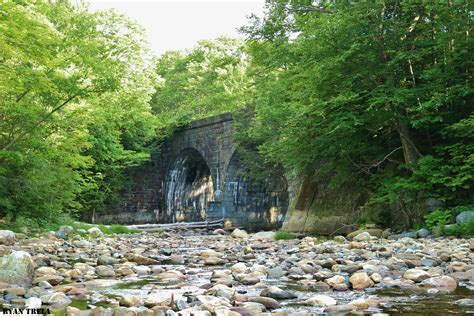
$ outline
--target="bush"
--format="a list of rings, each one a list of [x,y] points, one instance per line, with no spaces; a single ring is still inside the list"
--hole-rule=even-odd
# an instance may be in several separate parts
[[[431,229],[435,227],[444,227],[444,225],[446,225],[450,223],[451,216],[451,212],[447,211],[439,210],[437,210],[433,212],[424,216],[426,225],[429,229]]]
[[[448,236],[455,236],[459,237],[462,236],[474,236],[474,219],[473,219],[466,223],[450,225],[446,227],[443,227],[442,232],[443,235]]]
[[[0,229],[6,229],[11,230],[15,232],[23,232],[26,227],[28,231],[32,230],[37,231],[54,231],[58,230],[60,226],[69,225],[73,220],[68,215],[64,214],[59,214],[53,218],[37,218],[21,215],[14,219],[9,216],[3,217],[0,223]]]
[[[277,240],[288,240],[295,239],[296,237],[295,235],[289,232],[281,231],[277,231],[275,234],[274,239]]]

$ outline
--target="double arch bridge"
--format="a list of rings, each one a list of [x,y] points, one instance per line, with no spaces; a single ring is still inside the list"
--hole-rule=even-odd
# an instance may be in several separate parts
[[[289,200],[287,180],[283,175],[270,177],[263,182],[254,182],[243,174],[243,165],[238,148],[233,136],[233,117],[229,112],[219,115],[196,121],[178,130],[164,142],[158,154],[152,155],[151,163],[131,170],[130,175],[134,180],[132,185],[123,191],[119,202],[109,207],[106,213],[99,216],[98,221],[131,224],[156,223],[192,222],[207,220],[211,221],[223,218],[227,224],[248,229],[268,229],[280,227],[287,212]]]

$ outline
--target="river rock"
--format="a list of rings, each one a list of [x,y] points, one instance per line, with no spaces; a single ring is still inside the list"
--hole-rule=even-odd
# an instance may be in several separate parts
[[[214,250],[210,249],[205,249],[201,251],[200,254],[201,257],[217,257],[219,258],[223,256],[223,254]]]
[[[206,294],[225,298],[230,300],[235,294],[235,289],[229,287],[223,284],[216,284],[210,289],[206,291]]]
[[[251,238],[253,239],[266,240],[274,240],[275,236],[275,232],[271,231],[268,231],[264,232],[260,232],[253,234]]]
[[[41,296],[41,299],[44,304],[51,305],[66,305],[71,303],[71,299],[67,297],[64,293],[60,292],[56,292],[52,293],[48,293]]]
[[[275,286],[270,286],[270,287],[264,290],[260,293],[260,296],[268,297],[273,298],[279,300],[292,299],[297,297],[296,295],[288,291],[283,290]]]
[[[458,224],[462,224],[470,222],[472,220],[474,220],[474,210],[470,210],[468,211],[464,211],[457,215],[456,218],[456,223]]]
[[[47,275],[33,279],[33,283],[38,284],[45,282],[49,283],[49,284],[54,286],[60,284],[64,279],[65,278],[59,275]]]
[[[227,300],[223,298],[219,298],[214,296],[206,295],[197,295],[197,299],[201,302],[208,311],[212,313],[215,313],[216,309],[223,307],[229,308],[232,307],[228,300]]]
[[[343,276],[339,275],[336,275],[330,278],[326,279],[326,283],[330,286],[333,287],[339,284],[344,284],[345,282],[345,278]]]
[[[240,262],[235,264],[231,267],[231,271],[234,273],[240,274],[242,273],[246,273],[250,270],[249,269],[244,262]]]
[[[42,305],[42,300],[39,298],[35,297],[31,297],[27,299],[26,298],[25,304],[25,308],[28,309],[37,309],[41,307]]]
[[[140,297],[134,295],[130,295],[126,294],[125,296],[124,294],[120,300],[120,305],[128,307],[136,306],[140,306],[142,303],[142,299],[141,301]]]
[[[151,268],[148,266],[143,266],[139,265],[137,266],[133,266],[132,269],[134,272],[140,276],[142,276],[147,275],[151,273]]]
[[[380,229],[374,228],[370,228],[372,229],[362,229],[354,231],[347,235],[348,240],[349,239],[353,239],[356,236],[362,233],[367,233],[370,235],[369,238],[370,240],[370,236],[374,236],[380,238],[382,237],[383,231]],[[361,240],[359,241],[365,241],[365,239]],[[366,234],[365,236],[367,236]]]
[[[317,294],[306,300],[302,302],[303,304],[307,305],[316,306],[320,306],[324,307],[336,305],[337,301],[329,296],[320,294]]]
[[[247,239],[249,238],[249,234],[244,230],[243,230],[236,228],[231,234],[232,237],[234,238]]]
[[[58,231],[58,237],[66,237],[73,233],[75,230],[72,226],[66,225],[62,226],[61,226]]]
[[[115,276],[115,273],[113,268],[109,266],[100,265],[102,266],[97,266],[95,271],[98,276],[104,278],[111,278]]]
[[[352,275],[349,279],[350,283],[352,284],[352,288],[357,290],[361,290],[366,288],[371,287],[375,284],[374,283],[367,274],[368,273],[362,272],[357,272]]]
[[[223,260],[220,258],[212,256],[213,257],[205,257],[204,262],[205,265],[211,265],[209,266],[216,265],[220,265],[224,264],[224,260]]]
[[[111,265],[119,263],[119,260],[116,258],[109,256],[100,256],[97,260],[97,264],[100,265]]]
[[[430,231],[428,229],[424,228],[421,229],[416,232],[417,233],[417,237],[421,238],[425,238],[429,236],[430,235]]]
[[[73,240],[73,245],[78,248],[91,248],[91,242],[88,241],[83,239]]]
[[[159,306],[169,306],[171,303],[173,299],[170,293],[169,293],[158,291],[159,292],[154,292],[148,295],[144,301],[144,305],[148,307]]]
[[[372,237],[370,233],[368,232],[361,232],[352,238],[353,241],[370,241],[371,237]]]
[[[260,278],[256,276],[249,275],[245,275],[244,277],[238,278],[240,283],[241,283],[244,285],[254,285],[260,282]]]
[[[435,288],[443,292],[450,292],[454,291],[457,287],[457,283],[455,279],[449,276],[441,276],[439,277],[432,277],[422,281],[420,285],[425,288]]]
[[[97,227],[92,227],[87,230],[87,231],[90,237],[95,238],[101,237],[105,234]]]
[[[24,287],[28,287],[31,283],[33,279],[35,265],[31,257],[27,252],[21,251],[13,251],[13,252],[4,256],[0,258],[0,282],[2,282],[19,285]]]
[[[0,245],[12,245],[15,243],[16,239],[16,235],[13,231],[7,230],[0,230]]]
[[[285,271],[280,267],[279,266],[277,267],[271,268],[267,270],[267,277],[270,279],[278,279],[285,275]]]
[[[252,316],[260,313],[265,312],[266,308],[264,305],[256,302],[244,302],[241,307],[249,311],[251,311],[250,312]],[[231,309],[238,312],[241,314],[242,314],[240,310],[237,310]]]
[[[248,301],[252,302],[256,302],[261,304],[265,306],[267,309],[271,310],[279,308],[280,306],[279,302],[275,299],[268,297],[256,296],[258,297],[252,297],[248,298]]]
[[[412,280],[416,282],[420,282],[430,277],[429,273],[421,269],[413,268],[414,269],[410,269],[406,270],[403,276],[405,279]]]
[[[139,265],[156,265],[160,263],[157,260],[147,257],[137,254],[130,253],[126,255],[127,260],[137,263]]]
[[[157,278],[161,280],[171,281],[175,281],[182,280],[186,278],[184,274],[179,271],[175,270],[171,270],[157,274]]]
[[[96,307],[91,310],[89,316],[113,316],[114,312],[112,308],[106,308],[99,306],[100,307]]]
[[[57,274],[57,271],[52,267],[40,267],[35,271],[35,275],[39,277],[47,275],[53,275]]]
[[[474,299],[470,298],[463,298],[465,299],[460,299],[454,302],[454,304],[461,306],[474,306]]]
[[[370,307],[374,308],[380,306],[380,301],[376,300],[377,299],[364,298],[360,298],[350,302],[348,305],[352,306],[358,309],[367,309]]]
[[[5,295],[10,294],[14,294],[18,296],[24,296],[26,292],[27,291],[23,288],[19,287],[14,287],[12,288],[7,288],[3,289],[3,292]]]
[[[467,270],[467,264],[463,262],[455,261],[450,263],[449,266],[454,272],[463,272]]]

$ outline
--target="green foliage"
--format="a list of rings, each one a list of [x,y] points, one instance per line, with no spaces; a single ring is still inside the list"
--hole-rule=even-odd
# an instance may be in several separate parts
[[[430,229],[431,229],[435,227],[442,227],[445,225],[449,224],[451,219],[451,212],[450,212],[446,210],[437,210],[433,212],[426,215],[425,214],[425,218],[426,226]]]
[[[474,127],[472,111],[473,84],[472,77],[473,61],[469,54],[473,47],[473,40],[470,31],[471,12],[466,2],[435,3],[402,1],[354,1],[301,1],[273,0],[266,3],[266,12],[263,18],[254,17],[251,23],[242,29],[249,36],[247,54],[252,58],[248,71],[255,83],[255,95],[252,108],[253,116],[241,133],[250,143],[254,143],[266,160],[302,174],[313,168],[316,162],[323,161],[328,174],[343,181],[349,177],[358,179],[360,185],[370,188],[373,193],[372,203],[400,211],[393,218],[407,226],[422,222],[423,211],[415,206],[419,201],[431,197],[443,202],[447,208],[473,203],[472,189],[474,172],[472,143]]]
[[[202,41],[193,49],[185,52],[171,51],[164,54],[158,59],[156,70],[159,78],[156,90],[151,105],[158,119],[159,136],[160,140],[169,135],[178,127],[184,125],[192,120],[206,117],[225,112],[232,112],[244,107],[251,93],[251,80],[246,74],[247,62],[242,51],[243,41],[222,37],[212,41],[208,40]]]
[[[277,231],[275,234],[274,239],[277,240],[289,240],[297,238],[295,236],[295,235],[289,232],[281,231]]]
[[[469,222],[461,224],[457,224],[449,225],[445,227],[443,227],[442,232],[443,235],[448,236],[454,236],[458,237],[465,236],[474,236],[474,221],[472,218]]]
[[[65,212],[75,216],[99,211],[128,180],[123,176],[124,168],[138,163],[149,157],[145,145],[153,138],[155,121],[148,103],[154,91],[154,78],[153,65],[148,54],[141,29],[122,16],[110,11],[91,13],[82,5],[67,1],[44,1],[26,2],[8,1],[0,4],[0,123],[0,216],[10,215],[12,221],[24,222],[27,217],[35,220],[23,223],[29,226],[45,227],[48,223],[56,223]]]
[[[127,234],[138,233],[142,232],[140,230],[130,229],[129,229],[125,226],[115,224],[110,226],[100,225],[98,226],[101,231],[105,234]]]

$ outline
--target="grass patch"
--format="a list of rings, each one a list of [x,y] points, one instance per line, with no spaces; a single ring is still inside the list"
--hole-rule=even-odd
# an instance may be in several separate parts
[[[289,232],[281,231],[277,231],[275,234],[274,239],[277,240],[288,240],[295,239],[296,237],[295,235]]]
[[[101,231],[105,234],[129,234],[138,233],[142,232],[139,230],[126,228],[128,227],[121,225],[114,224],[116,225],[104,226],[106,225],[100,225],[98,226]]]

